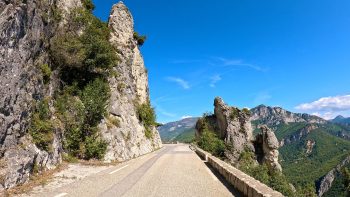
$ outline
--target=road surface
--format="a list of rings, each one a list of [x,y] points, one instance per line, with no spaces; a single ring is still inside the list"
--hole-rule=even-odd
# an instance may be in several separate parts
[[[106,197],[116,197],[120,196],[131,197],[143,197],[147,196],[164,197],[170,196],[179,197],[196,197],[194,196],[203,197],[215,197],[238,196],[230,186],[224,182],[220,176],[216,176],[206,164],[185,144],[177,144],[175,145],[166,145],[161,149],[153,153],[144,156],[121,164],[87,177],[83,179],[57,189],[35,196],[56,197],[93,197],[97,196]]]

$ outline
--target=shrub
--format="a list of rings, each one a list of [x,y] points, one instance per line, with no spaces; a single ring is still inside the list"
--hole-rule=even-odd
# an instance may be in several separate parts
[[[296,196],[299,197],[299,196],[308,197],[317,197],[316,193],[315,192],[316,190],[314,184],[308,183],[309,184],[305,184],[301,187],[298,187],[297,190]]]
[[[250,116],[251,114],[250,110],[246,108],[242,108],[244,109],[242,110],[246,115]]]
[[[239,168],[244,172],[265,184],[278,191],[287,196],[295,196],[295,194],[290,186],[288,181],[284,175],[282,173],[275,171],[270,170],[266,164],[259,165],[256,161],[255,158],[255,154],[250,151],[246,150],[241,153],[239,160]]]
[[[93,4],[92,0],[83,0],[82,2],[84,6],[87,10],[91,11],[95,9],[95,5]]]
[[[107,144],[104,140],[91,136],[92,137],[87,137],[85,141],[85,158],[88,159],[94,158],[98,159],[102,159],[107,149]]]
[[[41,71],[43,75],[43,79],[45,85],[46,84],[50,81],[50,79],[52,73],[51,69],[48,64],[44,64],[40,66]]]
[[[145,134],[146,138],[151,139],[153,138],[153,133],[151,129],[152,128],[146,127],[145,128]]]
[[[229,116],[231,120],[233,120],[238,117],[239,113],[239,109],[238,109],[234,107],[232,107],[231,110],[231,112]]]
[[[86,59],[86,49],[83,44],[76,35],[68,33],[66,34],[57,36],[53,38],[51,42],[50,53],[51,58],[54,62],[55,64],[60,66],[63,67],[74,67],[79,68],[83,67],[84,60]]]
[[[108,83],[101,79],[98,78],[91,82],[86,86],[82,92],[81,96],[81,100],[84,105],[86,114],[85,119],[86,124],[93,126],[97,125],[98,123],[103,117],[106,112],[107,102],[110,97],[110,91]]]
[[[224,153],[226,148],[224,141],[218,138],[214,132],[207,130],[205,130],[202,134],[199,140],[198,144],[200,147],[216,156],[221,157],[221,158],[224,157]]]
[[[151,138],[153,137],[152,127],[157,125],[156,121],[156,117],[154,109],[151,105],[149,101],[147,102],[137,106],[137,110],[136,110],[138,118],[143,124],[145,128],[145,133],[146,137],[150,139]]]
[[[134,32],[133,36],[135,40],[136,40],[138,45],[141,46],[143,45],[147,38],[147,37],[143,35],[144,36],[140,36],[137,32]]]
[[[138,106],[137,107],[137,115],[139,120],[147,127],[155,126],[156,124],[156,117],[154,109],[149,102],[146,103],[142,104]]]
[[[44,99],[44,100],[39,102],[36,107],[36,109],[33,114],[32,116],[30,125],[29,130],[30,135],[32,136],[33,142],[39,149],[44,150],[48,152],[52,152],[52,143],[54,139],[54,131],[53,133],[54,127],[53,123],[50,119],[50,112],[48,103],[48,99]]]

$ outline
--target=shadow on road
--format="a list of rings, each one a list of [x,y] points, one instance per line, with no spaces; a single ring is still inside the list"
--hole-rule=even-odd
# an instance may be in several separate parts
[[[239,192],[228,182],[227,182],[225,178],[211,166],[208,162],[204,161],[203,161],[204,163],[218,179],[232,194],[233,196],[238,197],[243,197],[243,195]]]

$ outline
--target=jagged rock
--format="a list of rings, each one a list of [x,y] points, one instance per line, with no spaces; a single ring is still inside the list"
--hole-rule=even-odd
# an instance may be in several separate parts
[[[316,144],[315,141],[311,140],[307,140],[306,145],[306,154],[311,154],[313,150],[313,148],[315,145]]]
[[[282,171],[281,165],[279,164],[278,159],[279,153],[278,149],[280,145],[273,131],[265,125],[264,125],[260,127],[261,131],[261,133],[256,136],[255,145],[257,148],[255,149],[260,149],[262,153],[262,155],[257,155],[258,158],[261,158],[261,162],[266,163],[269,167],[271,169],[279,171]]]
[[[293,113],[282,108],[278,107],[270,107],[262,105],[258,106],[258,107],[251,109],[252,114],[251,119],[252,121],[257,120],[263,121],[263,122],[271,128],[276,126],[282,123],[288,124],[289,123],[301,122],[316,123],[322,124],[327,123],[327,121],[319,117],[307,114]]]
[[[225,151],[225,156],[232,164],[236,165],[242,152],[247,151],[254,152],[257,158],[257,163],[266,163],[272,170],[283,171],[278,161],[279,152],[278,151],[280,144],[273,131],[265,125],[261,127],[261,133],[257,135],[255,139],[252,138],[253,134],[249,110],[245,109],[241,110],[237,108],[226,105],[221,98],[217,97],[214,101],[214,114],[200,119],[199,120],[196,125],[196,136],[197,140],[201,136],[204,129],[204,126],[215,132],[230,148]]]
[[[231,163],[235,163],[239,158],[240,154],[247,149],[254,151],[254,147],[252,143],[252,129],[248,110],[239,110],[238,108],[227,106],[221,98],[217,97],[214,101],[214,115],[206,117],[205,120],[210,128],[212,130],[217,133],[218,137],[219,137],[228,145],[233,148],[229,150],[225,151],[225,156],[229,159]],[[203,123],[201,118],[196,125],[196,138],[200,137],[203,131]]]
[[[320,197],[328,191],[332,186],[333,181],[334,181],[336,176],[341,173],[341,170],[342,168],[350,163],[350,156],[348,156],[339,164],[333,169],[330,171],[318,181],[317,186],[317,195]]]
[[[233,149],[229,151],[226,151],[225,155],[232,161],[230,162],[236,161],[239,157],[241,152],[247,148],[251,150],[255,150],[251,142],[252,140],[252,128],[250,120],[250,115],[244,111],[234,107],[230,107],[224,103],[224,102],[221,98],[217,97],[214,102],[215,109],[214,110],[214,114],[216,118],[216,122],[218,129],[219,136],[224,139],[226,144],[232,145]]]
[[[149,139],[145,136],[145,127],[139,120],[137,116],[137,105],[149,102],[148,78],[143,59],[134,36],[134,24],[132,16],[127,7],[121,2],[113,6],[109,19],[109,26],[111,30],[111,36],[110,41],[117,50],[120,61],[114,69],[118,76],[109,78],[109,82],[111,89],[111,95],[110,104],[108,109],[109,117],[104,119],[99,126],[103,136],[107,140],[108,144],[107,153],[105,157],[106,161],[116,160],[121,161],[127,160],[153,151],[161,147],[161,142],[158,131],[153,126],[152,133],[153,138]],[[119,124],[114,126],[109,119],[116,119]]]

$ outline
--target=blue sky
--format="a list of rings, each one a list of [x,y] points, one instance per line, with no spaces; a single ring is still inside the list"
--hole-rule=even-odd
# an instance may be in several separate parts
[[[327,118],[331,118],[338,114],[350,116],[350,59],[350,0],[265,0],[219,0],[215,1],[203,0],[179,0],[175,1],[155,0],[124,0],[134,16],[136,32],[147,35],[147,41],[141,49],[149,72],[149,81],[152,104],[156,107],[158,121],[162,123],[180,119],[186,116],[200,116],[204,112],[213,110],[213,101],[216,96],[220,96],[230,105],[252,108],[260,104],[283,107],[294,112],[303,112],[312,113]],[[95,15],[106,21],[115,0],[105,0],[99,2],[95,1],[96,6]]]

